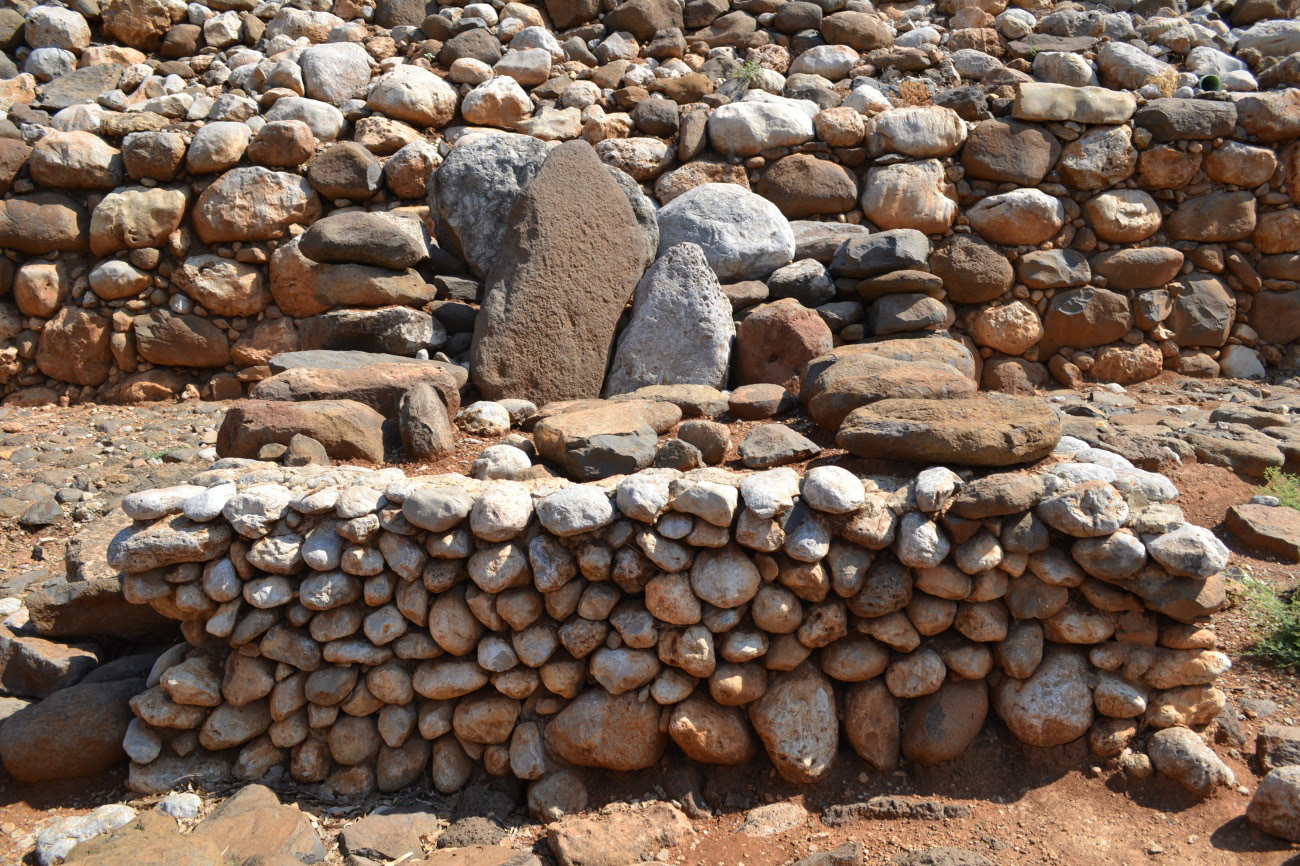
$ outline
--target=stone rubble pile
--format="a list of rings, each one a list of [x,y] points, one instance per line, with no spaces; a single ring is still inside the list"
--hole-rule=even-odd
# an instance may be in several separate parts
[[[126,597],[182,622],[184,642],[158,658],[125,737],[133,788],[157,793],[185,780],[293,778],[339,795],[395,790],[429,779],[440,792],[459,790],[476,767],[534,782],[534,798],[564,812],[567,767],[636,770],[656,764],[671,741],[694,761],[738,765],[765,752],[784,779],[802,784],[825,776],[842,739],[879,771],[894,770],[902,757],[925,766],[957,757],[981,731],[990,709],[1025,743],[1048,747],[1087,737],[1092,751],[1151,767],[1133,738],[1153,731],[1151,762],[1202,795],[1232,774],[1169,733],[1210,722],[1225,704],[1213,681],[1230,666],[1207,619],[1222,607],[1228,551],[1209,531],[1185,522],[1169,479],[1066,436],[1036,472],[964,473],[933,466],[912,477],[859,476],[835,464],[754,472],[648,470],[595,482],[475,480],[455,475],[408,477],[399,469],[302,466],[223,458],[185,485],[130,494],[122,505],[132,522],[108,546],[108,565],[123,572]]]
[[[113,0],[67,8],[22,0],[0,15],[0,292],[0,388],[11,402],[166,399],[186,392],[230,399],[272,375],[271,357],[296,350],[345,349],[456,361],[486,397],[593,398],[649,384],[798,384],[775,358],[812,358],[840,345],[938,332],[964,342],[978,360],[973,377],[983,388],[1022,392],[1048,383],[1137,382],[1166,369],[1189,375],[1251,377],[1300,363],[1300,30],[1294,0],[1190,4],[1113,1],[1087,10],[1032,0],[948,0],[918,7],[853,0],[652,0],[480,3]]]

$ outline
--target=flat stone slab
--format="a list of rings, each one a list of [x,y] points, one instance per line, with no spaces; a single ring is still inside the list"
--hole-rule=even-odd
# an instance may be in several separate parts
[[[578,401],[574,406],[584,406],[590,402],[591,407],[544,416],[533,428],[535,445],[541,456],[563,466],[569,476],[585,481],[634,472],[649,465],[658,443],[657,435],[665,411],[680,420],[681,412],[672,403],[652,403],[638,400],[618,401],[593,401]]]
[[[1238,540],[1252,548],[1274,554],[1293,562],[1300,562],[1300,511],[1284,506],[1275,506],[1243,504],[1230,507],[1225,517],[1224,525]]]
[[[802,461],[817,455],[821,451],[820,447],[803,435],[783,424],[770,424],[756,427],[747,434],[738,447],[744,464],[752,469],[766,469]]]
[[[837,444],[858,456],[917,462],[981,466],[1007,466],[1039,460],[1049,455],[1061,437],[1061,421],[1055,409],[1037,397],[1000,399],[974,398],[946,400],[907,399],[886,399],[850,412],[836,438]]]
[[[37,106],[53,112],[78,104],[93,102],[97,96],[116,87],[125,70],[125,65],[110,63],[79,68],[37,88]]]
[[[1034,82],[1021,84],[1017,91],[1013,114],[1018,119],[1032,121],[1073,121],[1092,124],[1110,124],[1121,123],[1129,119],[1136,109],[1136,99],[1132,94],[1094,86],[1076,87],[1059,84]]]
[[[459,386],[451,370],[458,369],[452,365],[427,362],[422,366],[399,364],[378,364],[352,369],[325,369],[306,367],[287,370],[259,382],[249,392],[253,399],[286,401],[351,400],[370,406],[387,418],[396,419],[401,397],[417,384],[427,383],[436,387],[450,416],[454,417],[460,406]]]
[[[1091,36],[1059,37],[1048,34],[1033,34],[1023,39],[1012,41],[1008,46],[1014,56],[1032,58],[1036,53],[1048,51],[1070,53],[1080,53],[1093,49],[1099,40]]]
[[[455,379],[458,387],[464,387],[468,381],[468,371],[458,365],[439,361],[427,360],[383,353],[348,350],[306,350],[276,354],[269,359],[268,364],[274,375],[295,368],[309,368],[331,370],[352,370],[379,364],[397,363],[419,365],[430,365],[447,370]]]

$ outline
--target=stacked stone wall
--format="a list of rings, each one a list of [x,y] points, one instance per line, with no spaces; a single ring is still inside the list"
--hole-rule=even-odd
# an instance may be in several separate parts
[[[270,374],[273,355],[298,348],[353,348],[408,356],[437,352],[466,365],[490,267],[503,248],[511,205],[556,141],[584,139],[616,174],[647,237],[645,266],[675,243],[700,243],[739,319],[767,301],[793,297],[825,324],[818,347],[923,332],[948,332],[979,350],[983,386],[1016,392],[1050,383],[1138,382],[1168,368],[1189,375],[1263,376],[1265,366],[1292,366],[1300,327],[1300,95],[1295,88],[1296,27],[1285,7],[1232,15],[1234,29],[1200,9],[1169,20],[1137,10],[1093,12],[1009,9],[997,1],[938,11],[932,21],[828,3],[791,5],[786,13],[718,9],[631,0],[607,12],[507,4],[498,10],[431,7],[419,23],[411,10],[339,2],[332,13],[265,4],[243,12],[187,9],[200,24],[150,18],[121,0],[99,18],[48,6],[8,13],[5,46],[24,67],[0,87],[0,251],[0,390],[13,401],[165,399],[186,392],[233,398]],[[867,261],[835,253],[847,237],[866,232],[900,231],[892,255]],[[304,235],[320,219],[360,208],[385,218]],[[707,209],[737,231],[710,236],[687,217]],[[507,137],[451,167],[479,130]],[[1166,36],[1167,21],[1192,30],[1191,43]],[[762,375],[733,362],[730,385]],[[722,182],[747,190],[742,202],[710,188]],[[616,263],[591,261],[593,271],[611,274]],[[654,210],[673,226],[660,237]]]
[[[185,486],[131,494],[122,507],[134,521],[109,546],[108,564],[123,571],[125,596],[181,621],[186,642],[165,653],[154,667],[125,741],[137,790],[163,791],[183,780],[291,778],[341,794],[394,790],[430,779],[439,791],[455,791],[480,764],[490,773],[535,781],[575,766],[632,771],[656,764],[672,743],[693,761],[734,765],[768,758],[785,779],[802,784],[824,777],[846,744],[882,773],[906,760],[927,766],[961,755],[993,713],[1026,744],[1051,747],[1085,737],[1095,754],[1116,755],[1139,731],[1208,723],[1225,705],[1213,681],[1230,666],[1206,623],[1223,605],[1227,550],[1211,533],[1185,522],[1169,480],[1066,437],[1052,459],[1033,472],[956,474],[940,466],[906,477],[867,476],[835,466],[757,472],[648,470],[595,483],[478,481],[452,475],[408,477],[397,469],[289,468],[249,460],[223,459]]]

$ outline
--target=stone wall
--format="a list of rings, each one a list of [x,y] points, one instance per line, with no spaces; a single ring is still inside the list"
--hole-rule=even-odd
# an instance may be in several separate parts
[[[631,771],[656,764],[671,742],[696,761],[736,765],[766,753],[785,780],[811,783],[828,773],[842,739],[878,771],[893,771],[902,757],[925,766],[954,758],[977,737],[991,709],[1025,743],[1051,747],[1085,737],[1095,754],[1118,755],[1139,730],[1208,723],[1225,705],[1213,681],[1230,666],[1206,622],[1223,604],[1227,550],[1210,532],[1185,522],[1169,480],[1067,436],[1035,473],[958,474],[939,466],[908,477],[860,476],[836,466],[756,472],[647,470],[594,483],[479,481],[453,475],[408,478],[399,470],[284,466],[242,459],[222,459],[185,486],[131,494],[122,507],[136,522],[113,539],[107,561],[124,572],[126,597],[180,620],[186,640],[156,662],[126,738],[135,789],[163,792],[182,779],[273,779],[282,773],[340,794],[397,789],[427,778],[443,793],[457,790],[480,762],[492,774],[556,781],[536,797],[563,805],[567,766]]]
[[[269,374],[268,359],[292,348],[346,347],[408,355],[439,351],[465,365],[496,260],[507,262],[498,283],[524,273],[511,208],[556,141],[584,140],[616,174],[648,245],[639,270],[677,243],[699,243],[739,318],[763,302],[787,297],[816,312],[802,337],[818,348],[921,331],[948,331],[980,351],[983,386],[1017,391],[1049,382],[1139,381],[1167,368],[1193,375],[1263,375],[1262,365],[1290,364],[1300,329],[1300,103],[1300,31],[1286,2],[1237,4],[1226,23],[1205,7],[1180,13],[1120,2],[1088,13],[1029,2],[940,3],[935,10],[875,9],[856,0],[788,3],[659,2],[442,5],[342,0],[315,12],[271,2],[236,11],[177,4],[147,14],[126,0],[109,0],[102,14],[18,3],[3,12],[0,102],[0,292],[0,390],[16,401],[161,399],[192,389],[212,397],[235,397]],[[559,237],[527,274],[547,301],[568,285],[602,285],[594,329],[578,396],[596,397],[637,263],[621,243],[570,247]],[[541,222],[563,212],[613,233],[631,218],[604,187],[556,169],[551,189],[569,193]],[[886,257],[835,256],[842,240],[865,231],[899,231]],[[484,391],[518,391],[491,363],[493,340],[483,340],[476,381]],[[479,327],[512,354],[526,341],[499,315]],[[730,385],[762,380],[739,332]],[[330,224],[330,217],[361,209],[377,216]],[[492,146],[469,132],[501,132]]]

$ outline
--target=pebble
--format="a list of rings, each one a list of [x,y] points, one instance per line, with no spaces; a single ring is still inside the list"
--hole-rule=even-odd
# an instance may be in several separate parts
[[[187,792],[181,792],[168,795],[158,802],[154,809],[183,821],[190,821],[196,819],[199,815],[203,805],[202,799],[199,795]]]

